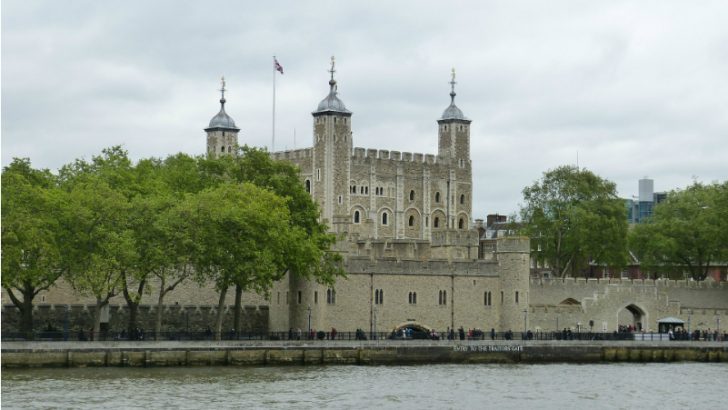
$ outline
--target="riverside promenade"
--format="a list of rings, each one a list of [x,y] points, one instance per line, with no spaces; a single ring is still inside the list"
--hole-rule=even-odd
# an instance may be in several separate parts
[[[542,341],[536,340],[520,341],[491,340],[457,341],[402,340],[345,341],[130,341],[64,342],[2,342],[2,368],[61,367],[105,367],[222,366],[301,365],[382,365],[456,363],[553,363],[660,362],[690,361],[707,362],[728,362],[728,342],[692,341]]]

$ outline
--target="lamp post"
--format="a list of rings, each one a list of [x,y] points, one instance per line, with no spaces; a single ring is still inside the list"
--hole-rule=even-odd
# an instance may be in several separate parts
[[[307,309],[308,313],[308,333],[310,339],[311,331],[311,307],[309,304]]]

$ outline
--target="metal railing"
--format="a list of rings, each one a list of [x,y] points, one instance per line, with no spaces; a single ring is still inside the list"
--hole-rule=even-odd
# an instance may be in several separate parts
[[[713,333],[676,334],[670,338],[666,333],[643,332],[574,332],[570,331],[536,332],[485,332],[477,330],[470,332],[454,330],[453,332],[440,334],[414,331],[403,334],[399,332],[366,332],[362,330],[337,332],[325,331],[310,332],[294,330],[283,332],[237,332],[230,330],[221,332],[219,340],[234,341],[254,340],[263,341],[317,341],[398,340],[402,341],[411,340],[472,341],[484,340],[593,341],[651,341],[670,340],[693,341],[728,341],[728,333],[717,334]],[[152,331],[146,332],[141,330],[129,335],[126,331],[114,332],[110,331],[94,333],[89,331],[35,331],[30,333],[2,331],[2,341],[173,341],[195,341],[216,340],[215,333],[210,330],[196,331],[168,331],[156,333]]]

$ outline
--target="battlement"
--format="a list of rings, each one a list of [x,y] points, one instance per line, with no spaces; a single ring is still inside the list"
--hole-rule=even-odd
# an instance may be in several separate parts
[[[498,253],[530,253],[530,241],[528,237],[505,237],[496,239],[495,252]]]
[[[631,279],[609,278],[555,278],[551,279],[539,278],[532,278],[530,281],[531,286],[538,287],[585,287],[602,288],[605,284],[629,286],[645,286],[662,288],[681,289],[728,289],[728,282],[716,282],[708,280],[702,281],[655,279]]]
[[[351,274],[382,274],[405,275],[419,275],[448,276],[452,275],[475,276],[485,276],[498,277],[498,263],[494,261],[473,260],[465,261],[430,260],[423,261],[419,260],[387,258],[373,259],[366,257],[359,257],[355,256],[347,258],[346,265],[346,271]]]
[[[448,229],[441,231],[435,231],[431,233],[431,242],[433,247],[448,246],[477,246],[478,242],[478,232],[474,230],[462,230]]]
[[[280,161],[284,160],[288,161],[295,160],[299,159],[312,158],[313,154],[313,148],[305,148],[303,149],[292,150],[280,151],[271,153],[271,157],[275,160],[279,160]]]
[[[356,147],[353,149],[352,158],[355,160],[373,159],[394,161],[411,162],[418,163],[435,164],[439,162],[444,162],[445,158],[440,157],[432,154],[428,154],[396,151],[371,149],[367,149],[362,147]]]

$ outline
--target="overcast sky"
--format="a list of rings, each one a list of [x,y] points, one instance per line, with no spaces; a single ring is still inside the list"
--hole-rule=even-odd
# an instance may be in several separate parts
[[[89,158],[105,147],[122,144],[134,159],[177,153],[204,154],[206,144],[204,129],[219,109],[219,76],[227,78],[227,111],[241,129],[239,143],[270,148],[272,120],[272,55],[276,55],[286,74],[277,76],[276,150],[312,146],[312,112],[328,92],[329,58],[336,55],[339,96],[353,113],[354,146],[425,153],[437,153],[437,120],[449,104],[450,67],[457,68],[456,103],[471,120],[471,156],[473,163],[474,218],[514,212],[522,201],[521,191],[549,169],[576,162],[617,184],[620,196],[636,196],[639,177],[653,178],[656,192],[684,187],[694,181],[724,181],[728,176],[728,1],[520,1],[379,1],[62,1],[2,0],[2,165],[7,165],[13,157],[30,157],[35,166],[55,169],[79,157]]]

